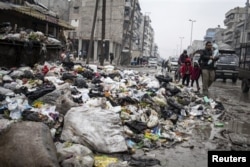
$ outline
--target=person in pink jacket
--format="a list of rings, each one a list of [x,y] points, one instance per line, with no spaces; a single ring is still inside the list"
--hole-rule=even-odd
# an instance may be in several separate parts
[[[191,64],[191,60],[188,58],[186,58],[185,62],[182,66],[181,69],[182,81],[182,85],[189,86],[190,78],[192,72],[192,68],[193,68]],[[186,80],[186,85],[185,83]]]
[[[199,78],[201,74],[201,70],[198,64],[198,62],[194,62],[194,65],[192,69],[191,76],[191,87],[193,87],[194,82],[196,82],[197,90],[199,91],[200,90],[199,83]]]

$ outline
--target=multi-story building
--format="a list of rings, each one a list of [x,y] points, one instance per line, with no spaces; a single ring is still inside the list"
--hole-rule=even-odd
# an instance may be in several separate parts
[[[224,31],[224,42],[229,45],[235,48],[240,39],[239,31],[243,31],[243,29],[244,25],[242,21],[245,20],[245,8],[240,7],[236,7],[236,8],[229,10],[225,15],[224,25],[228,28]]]
[[[154,42],[154,31],[151,25],[151,20],[149,16],[147,15],[145,15],[144,18],[143,30],[142,37],[142,56],[145,57],[149,57],[153,55],[151,54]]]
[[[69,8],[71,4],[72,3],[68,0],[38,0],[36,1],[44,5],[45,6],[51,11],[55,12],[59,18],[64,20],[67,21],[69,20]]]
[[[222,27],[221,29],[219,25],[218,27],[214,28],[208,28],[206,31],[206,35],[204,37],[204,41],[212,41],[210,42],[215,41],[216,38],[218,39],[216,40],[221,40],[217,38],[219,38],[219,36],[218,36],[216,37],[216,34],[220,35],[219,34],[223,31]],[[220,38],[221,37],[223,36],[220,36]]]
[[[97,15],[94,32],[94,46],[92,50],[91,59],[97,61],[98,57],[101,53],[102,42],[103,33],[105,34],[104,45],[104,54],[105,60],[109,58],[110,53],[114,53],[115,61],[119,61],[118,65],[119,64],[125,61],[129,63],[128,59],[130,59],[134,54],[138,55],[138,53],[142,39],[141,40],[140,29],[142,23],[141,16],[139,1],[137,0],[106,0],[105,27],[105,32],[102,31],[102,7],[102,1],[99,1],[97,11]],[[72,25],[77,27],[75,31],[68,32],[71,39],[74,38],[78,40],[78,50],[84,50],[88,52],[88,47],[89,45],[92,26],[95,6],[96,1],[90,0],[72,0],[71,5],[69,11],[69,19]]]
[[[91,59],[97,61],[103,46],[104,46],[104,55],[105,59],[109,58],[110,53],[113,53],[116,61],[123,64],[129,63],[129,60],[134,57],[147,56],[151,56],[154,44],[154,34],[153,29],[150,23],[151,21],[149,16],[142,16],[139,0],[106,0],[105,25],[105,32],[102,31],[102,17],[103,1],[101,0],[98,5],[97,12],[97,16],[94,31],[93,47],[91,51]],[[77,51],[81,50],[88,51],[93,23],[96,0],[70,0],[72,1],[64,0],[60,1],[52,0],[37,0],[56,13],[59,17],[69,21],[72,26],[77,27],[72,31],[68,31],[67,37],[72,40]],[[104,45],[102,40],[103,36],[104,32]]]

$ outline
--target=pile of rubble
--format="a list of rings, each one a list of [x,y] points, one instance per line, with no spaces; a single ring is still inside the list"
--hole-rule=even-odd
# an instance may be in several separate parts
[[[32,69],[28,67],[22,67],[14,69],[0,69],[0,76],[0,163],[4,166],[92,166],[100,167],[113,166],[147,166],[160,165],[160,161],[152,157],[140,156],[135,156],[138,149],[148,151],[162,147],[167,148],[190,139],[193,127],[201,122],[214,123],[216,117],[224,111],[224,107],[220,102],[204,97],[190,88],[175,84],[170,76],[152,75],[131,70],[124,70],[118,69],[113,66],[106,66],[98,67],[94,65],[84,66],[80,64],[75,65],[69,70],[58,64],[51,64],[47,62],[43,65],[37,65]],[[110,156],[119,152],[119,156]]]

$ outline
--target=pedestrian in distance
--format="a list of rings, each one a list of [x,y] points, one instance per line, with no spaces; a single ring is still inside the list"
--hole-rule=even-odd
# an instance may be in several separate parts
[[[114,57],[113,53],[110,53],[110,64],[112,64],[112,60],[113,62]]]
[[[213,47],[212,43],[209,41],[207,41],[205,45],[205,49],[201,51],[201,53],[199,61],[202,73],[203,92],[203,95],[208,96],[208,90],[210,86],[211,86],[215,79],[215,68],[214,63],[220,58],[213,56],[213,51],[212,47]],[[213,61],[210,63],[211,59]]]
[[[182,85],[189,86],[190,78],[190,76],[192,72],[192,68],[193,68],[191,64],[191,61],[188,57],[185,61],[185,62],[181,67],[182,84]],[[186,81],[186,85],[185,83]]]
[[[134,65],[138,64],[137,63],[137,57],[134,57]]]
[[[140,57],[138,57],[137,60],[136,64],[139,65],[140,65]]]
[[[141,56],[139,60],[141,61],[139,61],[140,65],[142,65],[143,59]]]
[[[191,86],[192,88],[195,81],[197,89],[199,92],[200,88],[199,83],[199,79],[201,74],[201,70],[199,66],[198,62],[194,62],[194,65],[192,69],[191,76]]]
[[[187,51],[188,50],[184,50],[182,54],[180,56],[178,60],[178,62],[179,66],[180,66],[186,62],[184,61],[188,58]]]
[[[165,68],[165,60],[163,58],[161,66],[162,67],[161,72],[163,72]]]
[[[83,59],[82,50],[80,50],[78,55],[79,59],[79,60]]]

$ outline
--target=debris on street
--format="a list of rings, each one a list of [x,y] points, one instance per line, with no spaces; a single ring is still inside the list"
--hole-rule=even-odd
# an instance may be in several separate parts
[[[0,154],[15,157],[19,152],[12,152],[8,155],[5,135],[11,132],[12,136],[18,136],[18,132],[14,128],[26,132],[29,142],[19,137],[19,145],[26,145],[20,148],[21,152],[29,152],[35,145],[28,143],[54,141],[54,146],[57,150],[57,159],[49,152],[43,152],[48,159],[43,163],[54,163],[63,166],[71,165],[104,167],[116,164],[123,166],[153,166],[162,163],[154,156],[139,156],[136,151],[141,150],[146,153],[156,149],[173,147],[177,144],[189,141],[192,136],[192,130],[201,124],[207,124],[212,127],[221,127],[225,125],[217,119],[225,110],[221,102],[202,95],[191,88],[173,83],[171,76],[153,75],[132,70],[124,70],[111,66],[103,66],[75,64],[71,69],[66,69],[60,64],[46,62],[42,65],[35,65],[34,68],[24,67],[13,69],[1,68],[0,73],[0,110],[1,124],[0,139]],[[32,138],[25,130],[19,128],[23,125],[31,125],[35,126],[29,126],[29,131],[36,131],[36,133],[45,133],[47,138],[36,138],[32,132]],[[22,164],[28,164],[33,167],[36,162],[26,162]],[[0,157],[0,163],[5,163],[4,156]],[[36,149],[44,149],[43,144]],[[50,136],[46,133],[50,128]],[[56,150],[52,150],[55,156]]]

